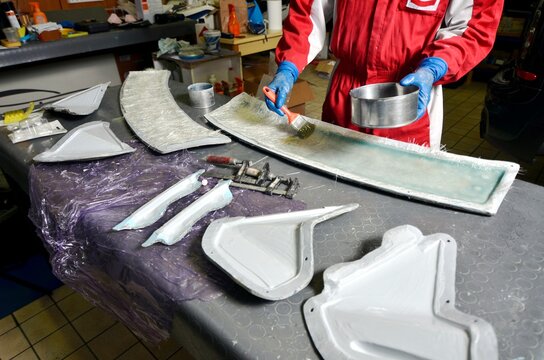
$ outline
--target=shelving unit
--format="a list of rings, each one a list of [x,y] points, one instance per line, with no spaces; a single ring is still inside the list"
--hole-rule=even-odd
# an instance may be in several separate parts
[[[523,43],[523,37],[528,20],[531,16],[531,6],[530,1],[519,1],[515,3],[511,1],[506,1],[496,39],[493,48],[489,54],[473,71],[473,75],[476,79],[487,80],[493,76],[502,66],[514,58],[520,50]]]

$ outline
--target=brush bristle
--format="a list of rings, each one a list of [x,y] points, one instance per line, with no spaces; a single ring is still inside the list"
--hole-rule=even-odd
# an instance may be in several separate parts
[[[316,126],[315,125],[310,123],[306,123],[298,130],[297,135],[299,137],[302,139],[305,139],[312,135],[315,130]]]

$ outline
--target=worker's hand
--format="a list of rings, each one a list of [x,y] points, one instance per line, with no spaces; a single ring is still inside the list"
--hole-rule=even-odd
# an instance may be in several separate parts
[[[433,84],[444,76],[447,71],[448,67],[447,63],[442,59],[438,57],[431,57],[423,60],[418,68],[415,72],[408,75],[403,78],[399,83],[403,86],[413,85],[419,88],[418,102],[417,115],[417,119],[419,119],[425,114],[430,98]]]
[[[285,103],[288,95],[291,91],[296,80],[298,78],[299,72],[296,66],[292,63],[288,61],[284,61],[279,64],[278,69],[274,78],[268,87],[276,93],[276,100],[275,105],[272,101],[265,97],[265,101],[269,109],[275,112],[282,117],[284,114],[280,109]]]

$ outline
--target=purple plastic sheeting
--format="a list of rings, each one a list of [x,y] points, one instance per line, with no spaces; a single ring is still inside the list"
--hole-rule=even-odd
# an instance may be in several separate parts
[[[223,288],[237,286],[206,258],[201,247],[201,239],[207,226],[213,220],[228,216],[252,216],[305,209],[303,202],[231,187],[234,197],[230,205],[208,215],[196,223],[191,231],[182,241],[170,246],[156,244],[144,249],[141,245],[151,233],[216,184],[217,179],[209,179],[208,185],[171,205],[163,217],[153,225],[140,230],[113,231],[112,227],[149,200],[176,182],[200,169],[206,169],[211,166],[196,158],[187,151],[178,152],[166,155],[154,155],[136,140],[130,145],[138,150],[134,153],[91,162],[32,165],[29,176],[31,208],[29,214],[50,255],[54,274],[62,281],[97,306],[114,314],[140,338],[154,344],[167,339],[177,302],[192,299],[209,300],[221,295]]]

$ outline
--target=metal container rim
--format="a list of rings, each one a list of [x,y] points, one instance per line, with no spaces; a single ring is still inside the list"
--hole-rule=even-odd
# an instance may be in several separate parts
[[[369,102],[388,101],[397,101],[404,98],[413,96],[418,93],[419,89],[417,86],[413,85],[403,86],[409,90],[409,92],[405,94],[382,98],[367,98],[357,97],[353,95],[353,92],[364,87],[365,88],[375,87],[387,85],[398,85],[402,86],[399,83],[393,82],[387,82],[385,83],[379,83],[364,85],[351,90],[350,90],[349,94],[352,99]]]

